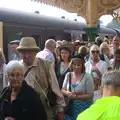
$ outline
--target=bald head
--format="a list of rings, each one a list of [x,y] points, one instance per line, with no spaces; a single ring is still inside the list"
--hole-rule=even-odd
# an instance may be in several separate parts
[[[53,52],[55,49],[56,45],[56,41],[53,39],[48,39],[45,43],[45,48],[46,48]]]

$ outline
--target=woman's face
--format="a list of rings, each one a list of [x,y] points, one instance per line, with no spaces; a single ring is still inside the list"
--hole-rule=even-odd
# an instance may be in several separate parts
[[[74,72],[78,72],[81,71],[82,67],[82,61],[79,59],[73,59],[73,63],[72,66]]]
[[[63,61],[65,60],[69,60],[68,59],[70,56],[70,54],[67,50],[63,49],[61,51],[61,57]]]
[[[94,59],[98,59],[99,57],[99,51],[97,50],[92,50],[91,53],[91,57],[94,61]]]
[[[14,68],[10,73],[9,71],[8,76],[11,87],[16,88],[20,87],[22,85],[23,75],[23,70],[20,68]]]

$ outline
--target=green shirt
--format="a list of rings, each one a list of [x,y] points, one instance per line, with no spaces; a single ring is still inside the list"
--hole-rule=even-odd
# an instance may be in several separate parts
[[[89,108],[82,113],[78,116],[77,120],[120,120],[120,97],[113,96],[109,96],[111,97],[102,98],[96,101],[95,104],[94,104]]]

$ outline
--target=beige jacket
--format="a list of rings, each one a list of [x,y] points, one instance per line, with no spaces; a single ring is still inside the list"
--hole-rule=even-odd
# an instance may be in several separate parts
[[[40,86],[47,95],[48,87],[48,82],[49,82],[53,92],[56,94],[57,98],[57,102],[56,109],[57,107],[57,112],[62,112],[63,110],[64,105],[65,107],[65,103],[64,98],[60,90],[57,80],[54,70],[51,63],[50,67],[47,65],[51,62],[38,58],[36,58],[33,65],[32,64],[32,68],[29,72],[25,78],[26,82],[34,88],[40,95],[44,105],[48,114],[48,117],[52,116],[52,114],[56,112],[54,111],[52,111],[50,107],[49,108],[46,102],[45,103],[45,99],[46,99],[44,94],[43,93],[42,91],[41,93]],[[48,75],[46,71],[48,71],[49,74]],[[53,120],[51,118],[49,119],[47,120]]]

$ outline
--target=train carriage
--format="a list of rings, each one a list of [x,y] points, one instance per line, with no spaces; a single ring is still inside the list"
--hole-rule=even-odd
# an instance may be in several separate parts
[[[16,39],[21,39],[21,37],[27,36],[31,36],[35,38],[38,46],[42,49],[43,49],[45,40],[49,38],[53,38],[57,40],[62,40],[64,39],[69,41],[73,38],[74,39],[79,39],[81,38],[87,40],[87,38],[84,30],[87,25],[86,24],[81,22],[68,20],[60,18],[50,17],[33,13],[23,12],[16,10],[7,9],[3,8],[0,8],[0,32],[0,44],[4,51],[6,57],[8,60],[8,56],[10,53],[9,46],[9,42]],[[100,27],[99,35],[110,36],[114,36],[116,33],[116,31],[105,27]]]

